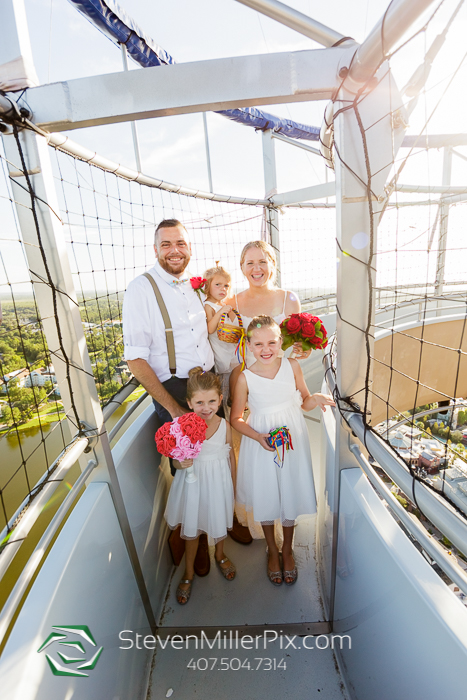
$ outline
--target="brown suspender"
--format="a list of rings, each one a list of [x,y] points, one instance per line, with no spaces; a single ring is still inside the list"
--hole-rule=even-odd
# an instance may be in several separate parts
[[[165,328],[166,340],[170,371],[172,376],[176,375],[176,359],[172,324],[168,313],[167,308],[160,291],[152,275],[147,272],[143,274],[150,282],[160,309]]]

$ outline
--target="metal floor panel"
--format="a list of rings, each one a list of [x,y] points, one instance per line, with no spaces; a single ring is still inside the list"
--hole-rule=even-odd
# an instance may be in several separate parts
[[[266,577],[266,567],[265,540],[256,540],[250,545],[241,545],[227,537],[225,551],[237,567],[237,576],[232,582],[224,579],[214,561],[214,548],[210,548],[211,558],[211,570],[209,575],[203,578],[195,577],[190,602],[185,606],[178,605],[175,596],[176,587],[184,572],[184,559],[173,576],[158,627],[223,627],[254,625],[274,625],[325,621],[319,591],[314,548],[315,532],[315,516],[305,516],[296,527],[294,549],[299,572],[296,584],[289,587],[284,585],[277,587],[271,584]]]
[[[254,651],[240,650],[197,649],[181,650],[158,649],[155,658],[147,700],[162,700],[170,696],[175,700],[192,700],[197,697],[206,700],[308,700],[315,698],[322,700],[349,700],[346,692],[331,649],[281,649],[278,641],[269,644],[267,650],[259,649]],[[283,659],[287,667],[273,671],[273,659],[278,664]],[[208,663],[208,670],[194,670],[186,666],[191,662],[203,668]],[[246,667],[235,670],[241,663],[250,661],[250,670]],[[266,659],[271,659],[272,670],[265,670],[270,664]],[[221,670],[221,666],[229,666],[229,670]],[[295,640],[297,647],[302,640]],[[215,667],[211,670],[215,658]]]

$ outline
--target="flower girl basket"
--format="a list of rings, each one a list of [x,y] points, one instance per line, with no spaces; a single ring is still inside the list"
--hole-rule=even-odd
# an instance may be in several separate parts
[[[218,338],[223,342],[234,344],[238,344],[244,334],[243,322],[239,313],[234,308],[233,311],[238,320],[238,326],[226,323],[228,316],[226,312],[222,314],[218,325],[217,334]]]

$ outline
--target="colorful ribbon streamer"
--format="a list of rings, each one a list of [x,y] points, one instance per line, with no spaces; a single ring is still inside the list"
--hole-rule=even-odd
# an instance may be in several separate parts
[[[243,371],[246,365],[246,336],[245,331],[242,327],[241,330],[242,334],[236,347],[235,353],[238,361],[241,366],[241,371]]]
[[[275,464],[282,469],[286,451],[294,449],[290,432],[286,426],[281,427],[270,431],[268,441],[271,447],[275,449],[276,453],[274,460]],[[282,458],[280,455],[279,448],[282,447]]]

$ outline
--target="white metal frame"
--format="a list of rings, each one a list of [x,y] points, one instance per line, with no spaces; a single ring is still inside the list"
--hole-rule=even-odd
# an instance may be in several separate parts
[[[384,16],[359,48],[341,35],[273,0],[245,0],[244,4],[263,12],[329,46],[341,41],[340,48],[240,57],[173,65],[67,81],[28,89],[27,98],[36,125],[56,131],[149,118],[159,116],[299,101],[335,99],[337,107],[348,104],[416,18],[432,4],[433,0],[393,0]],[[367,266],[371,256],[369,236],[371,218],[375,223],[375,246],[378,213],[365,185],[367,175],[361,134],[354,112],[346,111],[335,118],[337,218],[339,247],[343,251],[353,251],[352,256],[341,255],[338,275],[339,343],[337,382],[341,396],[361,395],[366,379],[366,328],[373,320],[375,299],[370,300],[370,289],[374,284],[374,271]],[[25,130],[21,138],[35,192],[50,206],[39,206],[45,238],[44,244],[59,294],[58,321],[62,329],[66,351],[73,361],[72,374],[79,415],[99,433],[97,477],[109,483],[130,559],[151,626],[155,623],[118,483],[98,401],[71,277],[58,225],[50,208],[56,204],[52,176],[44,138]],[[371,190],[380,201],[390,163],[402,142],[404,128],[393,129],[391,114],[402,106],[398,92],[388,73],[358,107],[363,124],[377,125],[367,135],[371,157],[371,171],[379,174],[371,179]],[[13,188],[31,270],[36,271],[35,288],[40,310],[51,308],[50,289],[41,281],[46,277],[27,196],[17,182],[21,175],[13,175]],[[277,212],[274,200],[276,185],[272,136],[266,132],[264,138],[266,199],[254,203],[269,207],[271,243],[280,251]],[[339,470],[349,466],[348,434],[341,421],[336,428],[336,485]],[[48,344],[54,353],[57,347],[56,327],[53,319],[44,326]],[[8,160],[20,163],[12,135],[4,137]],[[368,245],[355,251],[352,242],[353,236],[362,232],[368,236]],[[3,0],[6,8],[24,15],[23,0]],[[0,46],[0,64],[17,58]],[[207,200],[247,202],[239,198],[221,198],[205,192]],[[138,173],[127,178],[147,184],[152,180]],[[22,26],[16,30],[24,46],[28,28]],[[58,380],[63,382],[65,369],[57,359]],[[127,176],[131,171],[117,166],[118,173]],[[64,401],[69,414],[71,397],[65,396]],[[336,487],[335,513],[337,518],[338,491]],[[380,40],[383,33],[386,41],[383,48]],[[88,161],[98,163],[94,155]],[[349,417],[356,424],[358,417]]]

